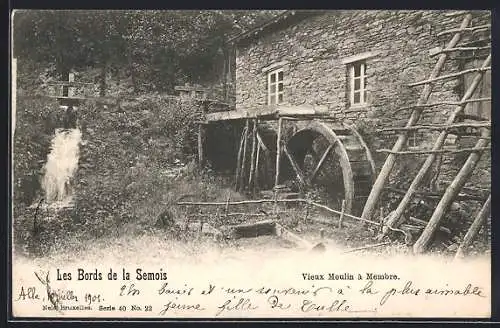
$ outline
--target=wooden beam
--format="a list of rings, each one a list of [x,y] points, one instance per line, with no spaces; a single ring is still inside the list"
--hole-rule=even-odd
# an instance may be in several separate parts
[[[95,86],[97,84],[93,83],[82,82],[66,81],[52,81],[47,83],[50,85],[54,85],[71,86],[89,85]]]
[[[444,193],[442,192],[431,192],[421,191],[417,191],[414,193],[416,198],[417,197],[418,197],[422,199],[441,199]],[[462,193],[457,196],[457,200],[461,200],[470,201],[470,200],[477,201],[484,201],[485,197],[481,197],[481,196]],[[404,193],[405,195],[407,191],[408,190],[391,187],[385,187],[384,190],[395,193],[404,195]]]
[[[465,251],[471,244],[483,225],[485,221],[490,214],[491,206],[491,193],[488,198],[476,216],[465,236],[457,251],[455,258],[461,258],[465,256]]]
[[[473,51],[482,50],[491,49],[491,46],[485,46],[481,47],[458,47],[446,49],[443,49],[431,54],[430,57],[436,56],[436,55],[447,52],[464,51]]]
[[[243,144],[243,152],[241,165],[240,180],[240,187],[239,185],[240,190],[244,190],[244,180],[246,172],[245,173],[246,167],[246,160],[248,135],[249,127],[249,121],[248,118],[245,122],[245,132]]]
[[[257,120],[253,119],[252,139],[251,158],[251,162],[249,175],[248,184],[250,190],[253,190],[254,176],[255,164],[255,160],[257,145],[256,135],[257,131]]]
[[[255,164],[254,179],[253,193],[255,196],[256,190],[260,187],[259,184],[259,171],[260,171],[259,167],[260,157],[260,153],[261,147],[259,143],[257,141],[257,147]]]
[[[401,111],[413,109],[418,108],[426,108],[440,106],[444,105],[457,106],[470,103],[479,102],[491,102],[491,97],[486,97],[488,98],[481,98],[469,99],[461,102],[451,101],[446,101],[430,103],[418,105],[414,105],[398,108],[398,109],[393,112],[397,113]]]
[[[276,150],[277,148],[276,155],[276,161],[275,182],[275,188],[279,185],[280,169],[280,162],[282,150],[281,140],[282,136],[281,137],[282,131],[282,119],[281,117],[278,121],[278,129],[276,145]]]
[[[479,72],[484,72],[490,70],[491,70],[491,66],[487,66],[487,67],[476,68],[464,70],[458,72],[440,76],[426,80],[421,81],[409,84],[407,86],[412,87],[435,82],[447,79],[449,79],[465,75],[470,73]]]
[[[384,186],[395,164],[396,159],[396,155],[392,154],[389,154],[373,185],[362,212],[362,218],[369,219],[373,216],[380,196]],[[446,53],[440,54],[437,62],[433,70],[430,75],[430,78],[434,78],[438,76],[443,68],[447,57]],[[428,100],[432,91],[433,85],[431,84],[426,84],[418,101],[417,105],[425,104]],[[398,136],[398,138],[392,149],[394,152],[400,151],[406,144],[408,136],[407,132]],[[412,113],[406,126],[408,127],[414,125],[420,118],[422,111],[421,109],[415,109]],[[457,45],[461,38],[461,32],[457,32],[444,49],[454,48]],[[472,20],[472,15],[467,14],[464,18],[459,28],[466,28]]]
[[[299,165],[296,161],[293,156],[290,152],[287,146],[288,145],[283,145],[283,148],[284,152],[289,160],[291,165],[293,169],[296,174],[297,179],[300,185],[300,187],[304,192],[306,184],[306,183],[304,175]]]
[[[410,216],[408,219],[408,220],[420,225],[426,226],[428,223],[427,221],[416,218]],[[448,228],[441,226],[439,228],[440,232],[441,231],[448,234],[451,234],[451,230]]]
[[[414,253],[421,253],[426,250],[434,234],[437,227],[440,223],[446,212],[459,193],[461,189],[469,178],[479,161],[482,153],[478,151],[470,154],[467,160],[445,192],[433,213],[428,224],[418,239],[413,246]],[[481,139],[476,144],[475,148],[482,148],[488,144],[488,141]],[[486,129],[482,133],[489,133]]]
[[[491,127],[491,122],[483,122],[481,123],[472,122],[468,123],[457,123],[445,125],[417,125],[409,127],[397,127],[385,128],[377,130],[377,132],[394,131],[408,131],[425,129],[432,130],[447,130],[456,128],[467,127],[479,128],[484,127]]]
[[[259,222],[248,224],[244,224],[226,227],[225,232],[231,236],[236,239],[241,238],[247,238],[256,237],[262,235],[272,235],[276,234],[276,224],[274,220],[265,220]]]
[[[489,147],[485,147],[479,148],[473,147],[475,148],[466,148],[454,150],[450,149],[431,150],[413,151],[406,151],[394,152],[388,149],[381,149],[376,151],[378,152],[387,153],[399,155],[404,155],[425,154],[433,154],[450,153],[454,153],[475,152],[488,150],[492,149]],[[486,139],[487,137],[483,138],[478,138],[481,139]]]
[[[355,136],[358,140],[358,141],[362,146],[365,149],[365,153],[366,157],[370,164],[372,172],[372,183],[374,183],[376,178],[376,166],[370,150],[368,146],[365,142],[360,134],[353,126],[349,125],[346,125]]]
[[[241,164],[243,151],[243,147],[244,141],[246,137],[246,128],[244,127],[242,132],[241,135],[239,148],[237,158],[236,168],[235,179],[235,189],[237,190],[239,189],[239,185],[241,170]]]
[[[313,182],[315,178],[322,166],[331,150],[333,149],[334,145],[335,144],[330,144],[322,155],[317,165],[313,171],[310,177],[308,182],[311,183]]]
[[[198,162],[200,167],[202,167],[204,163],[204,141],[205,127],[202,125],[204,124],[198,124]]]
[[[402,216],[410,202],[414,194],[427,174],[437,156],[437,153],[430,153],[423,164],[416,176],[408,188],[408,190],[398,205],[393,215],[387,222],[388,226],[400,225]],[[483,75],[481,72],[478,72],[462,98],[462,101],[470,98],[475,91],[482,79]],[[432,151],[437,151],[442,148],[448,135],[447,131],[441,131],[433,146]],[[453,124],[458,114],[462,112],[465,106],[464,104],[456,107],[445,124]],[[491,64],[491,55],[483,62],[483,67]],[[487,140],[481,139],[481,147],[477,148],[484,148],[487,144]],[[470,155],[479,154],[476,152]],[[484,132],[488,129],[483,128]],[[394,153],[390,155],[396,156]]]
[[[456,29],[452,29],[441,32],[437,34],[438,37],[443,35],[455,33],[468,32],[483,30],[486,30],[491,28],[491,24],[484,24],[486,25],[482,25],[473,27],[467,27],[461,28],[463,27]]]

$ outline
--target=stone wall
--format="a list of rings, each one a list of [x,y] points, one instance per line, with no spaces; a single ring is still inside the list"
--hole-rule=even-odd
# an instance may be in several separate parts
[[[237,48],[236,65],[236,109],[259,110],[267,105],[267,77],[265,69],[277,63],[284,69],[284,105],[327,105],[332,115],[341,121],[357,126],[366,138],[371,149],[391,148],[396,138],[395,133],[381,133],[376,130],[386,127],[405,126],[409,116],[409,110],[395,113],[396,109],[416,103],[424,86],[408,87],[409,83],[427,79],[438,58],[430,56],[430,50],[445,46],[453,35],[436,36],[439,32],[460,26],[463,17],[449,17],[442,11],[327,11],[322,14],[309,17],[291,26],[265,34],[249,44]],[[351,107],[349,103],[349,84],[348,65],[343,61],[347,58],[369,53],[370,57],[366,59],[367,71],[367,96],[369,105],[361,107]],[[464,92],[459,79],[446,82],[436,83],[429,101],[458,101]],[[453,106],[439,106],[435,112],[424,112],[421,123],[444,123]],[[413,145],[423,147],[432,144],[437,132],[428,132],[418,135]],[[453,72],[460,70],[460,60],[452,57],[446,62],[443,72]],[[475,13],[474,25],[484,24],[480,20],[489,22],[489,12]],[[383,164],[386,154],[374,153],[378,165]]]

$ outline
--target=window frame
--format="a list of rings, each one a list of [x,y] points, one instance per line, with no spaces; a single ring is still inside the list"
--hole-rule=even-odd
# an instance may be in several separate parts
[[[267,72],[267,106],[279,105],[284,103],[284,71],[283,67],[278,67]],[[273,83],[271,82],[271,78],[274,74],[275,78],[275,82]],[[281,83],[283,86],[281,92],[278,88]],[[276,97],[275,98],[275,102],[271,103],[272,96]],[[279,80],[279,73],[282,73],[282,78],[283,79]],[[282,97],[281,101],[279,101],[280,94]]]
[[[367,64],[365,60],[361,60],[359,61],[351,62],[348,67],[349,71],[349,78],[350,88],[349,95],[350,107],[363,107],[368,104],[367,97],[367,85],[366,81],[367,79],[366,68]],[[360,74],[357,78],[355,75],[355,67],[360,64]],[[359,84],[359,89],[355,89],[355,79],[359,79],[360,83]],[[355,102],[355,94],[359,92],[359,102]]]

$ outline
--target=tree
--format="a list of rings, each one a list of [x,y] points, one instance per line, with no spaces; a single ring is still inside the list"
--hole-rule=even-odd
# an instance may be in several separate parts
[[[98,10],[53,10],[49,11],[24,10],[14,12],[14,53],[16,57],[38,63],[55,63],[60,73],[72,69],[83,69],[90,66],[101,68],[101,90],[105,90],[107,70],[125,70],[132,79],[136,91],[171,91],[176,84],[188,81],[195,82],[210,80],[217,76],[219,68],[216,64],[227,56],[225,41],[228,35],[237,34],[279,13],[281,11],[226,11],[222,10],[186,11],[170,11],[130,10],[124,11]]]

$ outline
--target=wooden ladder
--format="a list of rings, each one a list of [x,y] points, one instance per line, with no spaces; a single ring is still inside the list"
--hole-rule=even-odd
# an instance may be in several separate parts
[[[428,79],[407,85],[411,87],[425,85],[417,104],[406,108],[412,110],[409,120],[404,128],[390,128],[385,130],[401,131],[391,151],[383,149],[378,151],[388,153],[386,160],[373,186],[363,210],[362,219],[371,219],[374,214],[377,203],[396,161],[398,155],[427,154],[427,157],[398,206],[389,216],[386,220],[386,226],[383,232],[384,236],[389,230],[387,226],[392,228],[397,227],[404,219],[403,215],[431,167],[439,154],[466,152],[470,153],[469,157],[454,179],[446,190],[427,225],[413,247],[414,252],[419,253],[425,250],[445,213],[472,173],[484,151],[489,149],[491,122],[475,123],[457,123],[457,119],[467,105],[472,102],[491,101],[491,98],[471,98],[482,80],[485,72],[491,69],[491,52],[480,67],[460,71],[455,73],[440,75],[449,53],[490,49],[490,47],[471,47],[463,45],[458,45],[464,33],[489,30],[491,25],[470,26],[473,18],[471,13],[457,13],[464,16],[460,27],[439,33],[438,35],[454,34],[452,38],[444,49],[440,49],[432,55],[439,55],[438,60]],[[458,78],[471,73],[475,74],[471,84],[459,102],[444,102],[428,103],[435,82],[443,81]],[[474,127],[480,129],[481,135],[474,147],[456,150],[445,150],[443,146],[450,130],[459,127]],[[401,150],[406,145],[409,131],[426,130],[424,129],[441,131],[430,150],[405,151]],[[451,105],[455,106],[444,124],[417,125],[424,111],[442,105]]]

